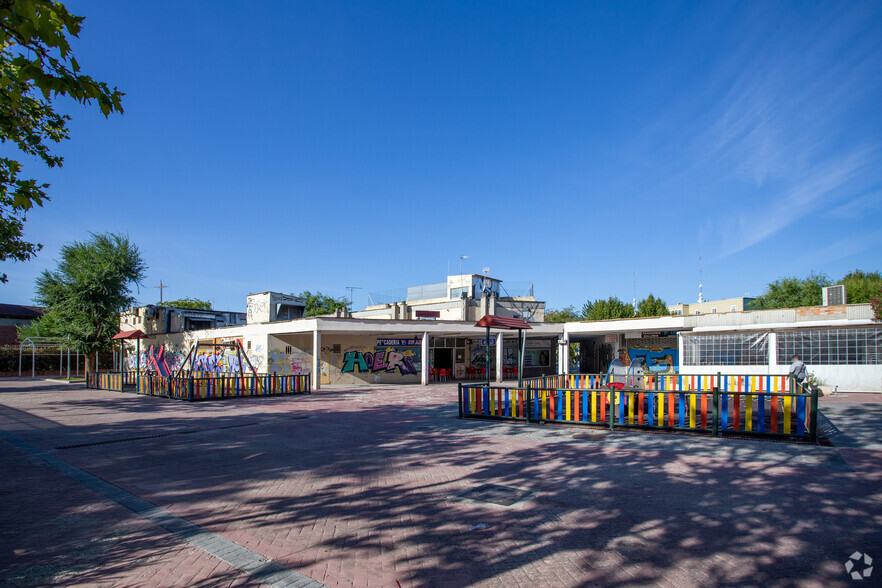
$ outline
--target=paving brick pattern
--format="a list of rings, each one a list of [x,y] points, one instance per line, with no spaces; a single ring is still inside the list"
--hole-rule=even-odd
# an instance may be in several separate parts
[[[619,431],[588,436],[582,428],[529,426],[456,419],[455,385],[323,390],[308,396],[245,399],[193,404],[65,386],[0,382],[0,429],[202,529],[329,586],[708,586],[738,584],[773,586],[844,586],[850,583],[842,564],[856,550],[882,558],[882,405],[855,398],[821,402],[836,448]],[[75,584],[142,585],[257,584],[255,577],[205,551],[89,489],[2,440],[0,581],[13,585]],[[460,498],[468,490],[487,483],[529,490],[527,498],[509,507]]]

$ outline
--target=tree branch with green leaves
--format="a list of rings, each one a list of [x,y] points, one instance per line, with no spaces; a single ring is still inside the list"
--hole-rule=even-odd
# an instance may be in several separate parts
[[[54,99],[65,95],[87,106],[95,101],[105,118],[114,112],[122,113],[123,92],[83,73],[71,49],[70,40],[79,36],[84,18],[71,14],[62,3],[45,0],[0,0],[0,144],[13,143],[22,154],[38,160],[50,168],[61,167],[64,158],[52,152],[51,146],[69,138],[67,123],[70,117],[55,110]],[[22,175],[22,163],[11,157],[1,157],[0,162],[0,260],[26,261],[35,255],[43,246],[25,240],[23,233],[27,212],[35,206],[43,206],[50,185]],[[6,273],[0,273],[0,282],[7,282]]]

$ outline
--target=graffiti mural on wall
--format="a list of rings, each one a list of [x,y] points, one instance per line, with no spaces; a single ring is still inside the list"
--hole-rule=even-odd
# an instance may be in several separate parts
[[[268,372],[273,374],[290,375],[309,374],[311,369],[311,354],[294,348],[291,353],[286,353],[280,349],[270,349],[268,355]]]
[[[375,373],[380,372],[393,373],[397,370],[400,375],[411,375],[417,373],[417,365],[414,360],[416,354],[413,350],[397,351],[393,349],[387,350],[365,351],[357,350],[347,351],[343,356],[343,364],[340,370],[344,373],[358,372],[363,373]]]
[[[130,371],[135,371],[139,369],[143,372],[147,372],[151,367],[149,349],[140,352],[140,358],[136,358],[136,352],[127,352],[126,358],[127,368]],[[164,358],[171,371],[176,371],[180,369],[186,354],[179,351],[172,350],[169,346],[165,346]]]
[[[193,363],[192,371],[214,373],[237,373],[241,370],[247,372],[251,371],[244,356],[238,356],[235,351],[230,349],[208,350],[201,349],[192,359]],[[170,345],[164,345],[164,359],[170,371],[174,373],[181,369],[187,356],[185,352]],[[127,367],[129,371],[136,371],[139,365],[142,372],[153,371],[150,353],[150,347],[140,353],[139,362],[135,352],[127,353]],[[256,371],[261,371],[262,365],[261,355],[262,347],[258,346],[253,354],[247,356]],[[159,346],[152,346],[153,352],[158,355]]]
[[[200,350],[193,358],[193,371],[211,373],[231,373],[250,372],[251,368],[248,364],[245,357],[240,354],[238,356],[235,350],[227,349],[220,349],[216,350]],[[260,359],[258,355],[247,356],[255,370],[259,370]]]
[[[372,349],[366,348],[360,349],[356,348],[347,350],[343,355],[340,369],[342,373],[396,373],[400,375],[416,375],[420,369],[421,339],[377,339],[377,345]]]
[[[486,359],[486,350],[484,346],[472,344],[470,351],[469,365],[475,367],[481,368],[485,367]],[[490,346],[490,361],[491,365],[495,365],[495,346]]]
[[[678,348],[628,348],[628,356],[631,362],[641,358],[643,364],[653,373],[666,374],[672,374],[677,372],[679,368],[679,352]]]

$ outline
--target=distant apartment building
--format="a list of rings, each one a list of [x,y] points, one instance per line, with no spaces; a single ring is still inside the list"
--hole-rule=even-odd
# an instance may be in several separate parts
[[[156,305],[134,307],[120,314],[120,330],[131,330],[138,329],[149,335],[159,335],[221,328],[249,324],[256,324],[295,320],[305,317],[306,301],[296,296],[272,292],[250,294],[247,298],[247,312],[187,309]]]
[[[33,321],[41,317],[43,310],[39,307],[10,304],[0,304],[0,345],[14,345],[18,344],[18,327],[28,325]]]
[[[513,296],[505,292],[501,280],[488,276],[475,274],[449,275],[445,282],[411,287],[407,288],[405,300],[367,306],[364,310],[353,312],[351,317],[363,319],[412,320],[422,319],[429,320],[477,321],[487,314],[524,319],[528,322],[545,322],[545,302],[536,300],[531,288],[522,296]]]
[[[275,292],[265,292],[256,294],[252,294],[247,297],[247,320],[248,324],[267,323],[300,319],[305,317],[306,309],[306,301],[302,298],[292,295],[283,294]]]
[[[712,314],[731,312],[740,312],[750,310],[749,305],[756,298],[748,297],[738,297],[732,298],[694,303],[690,304],[679,303],[667,307],[672,315],[678,316]]]
[[[120,313],[120,327],[122,331],[139,329],[148,335],[159,335],[240,325],[246,323],[246,313],[230,311],[200,310],[178,308],[151,304],[139,307],[133,307]]]

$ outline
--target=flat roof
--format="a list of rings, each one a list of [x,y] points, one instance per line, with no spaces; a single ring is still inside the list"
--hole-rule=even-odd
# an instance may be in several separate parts
[[[241,337],[249,335],[264,335],[308,334],[317,330],[324,334],[418,334],[427,333],[438,336],[481,336],[487,329],[476,327],[472,321],[367,319],[336,317],[311,317],[295,320],[232,326],[193,332],[199,339],[227,337]],[[530,323],[531,329],[527,332],[531,338],[544,337],[559,337],[564,331],[564,323]],[[517,332],[490,328],[491,331],[515,337]]]

